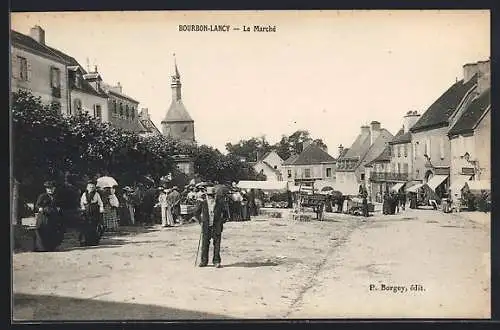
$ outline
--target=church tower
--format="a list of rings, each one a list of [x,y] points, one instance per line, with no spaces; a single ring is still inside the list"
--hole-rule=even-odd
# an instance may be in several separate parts
[[[194,122],[187,111],[182,101],[181,92],[181,83],[180,76],[174,53],[174,74],[171,78],[172,101],[165,117],[161,122],[163,135],[178,139],[187,143],[195,143]]]

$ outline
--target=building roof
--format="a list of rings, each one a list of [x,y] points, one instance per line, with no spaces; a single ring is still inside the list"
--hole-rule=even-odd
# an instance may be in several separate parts
[[[154,123],[148,118],[139,118],[139,122],[141,129],[142,132],[146,132],[153,133],[159,135],[161,135],[161,133]]]
[[[350,148],[346,149],[348,150],[344,152],[342,158],[347,159],[356,158],[358,159],[362,157],[370,147],[370,133],[362,133],[358,135],[356,139],[353,143]]]
[[[298,154],[292,154],[291,156],[284,161],[283,165],[293,165],[293,164],[295,161],[299,156]]]
[[[125,99],[131,102],[139,104],[140,102],[136,100],[125,94],[119,92],[108,87],[110,86],[106,85],[105,91],[109,94]]]
[[[51,49],[51,48],[39,43],[34,39],[29,36],[25,35],[14,30],[11,30],[11,41],[13,45],[20,45],[25,47],[42,55],[49,57],[62,63],[66,63],[65,59],[62,58]]]
[[[278,157],[280,159],[282,160],[280,161],[283,161],[280,156],[279,156],[275,150],[271,150],[267,152],[261,157],[259,158],[263,160],[265,159],[272,153],[274,152]]]
[[[380,155],[384,150],[388,144],[388,142],[393,139],[393,135],[389,131],[385,129],[381,129],[380,133],[373,143],[366,152],[355,167],[355,168],[359,166],[363,163],[369,163]]]
[[[257,164],[261,163],[267,167],[274,173],[279,176],[281,175],[281,172],[275,168],[265,161],[261,160],[261,161],[256,162],[252,164],[254,168]]]
[[[341,153],[340,153],[338,158],[340,159],[340,158],[344,157],[344,156],[348,151],[350,148],[344,148]]]
[[[370,166],[376,163],[390,162],[391,158],[390,146],[386,146],[382,152],[374,159],[365,165],[366,166]]]
[[[390,144],[397,144],[410,143],[411,141],[411,132],[409,131],[405,133],[403,129],[400,129],[394,137],[389,143]]]
[[[454,135],[472,132],[477,124],[488,109],[491,105],[491,89],[488,89],[475,99],[473,101],[467,108],[451,129],[449,130],[448,135]]]
[[[193,122],[193,120],[187,111],[181,99],[176,101],[172,101],[172,102],[163,121],[164,122]]]
[[[465,83],[461,80],[455,83],[436,100],[419,119],[410,130],[412,132],[435,128],[436,127],[448,125],[448,121],[450,117],[454,112],[466,94],[477,82],[477,74]]]
[[[298,155],[294,159],[290,159],[294,156],[292,156],[284,162],[284,165],[308,165],[326,163],[333,163],[337,161],[321,148],[314,143],[311,143]]]

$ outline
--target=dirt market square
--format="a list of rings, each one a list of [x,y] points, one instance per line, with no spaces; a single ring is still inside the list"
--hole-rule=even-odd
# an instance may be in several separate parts
[[[144,228],[122,227],[120,233],[103,238],[102,245],[91,248],[79,248],[73,233],[68,233],[59,251],[48,253],[17,251],[13,254],[13,321],[39,320],[151,320],[262,318],[284,319],[289,318],[382,318],[401,317],[424,318],[490,318],[490,213],[444,213],[431,210],[407,210],[391,217],[377,213],[367,219],[343,214],[327,214],[324,221],[293,221],[285,210],[282,218],[257,217],[245,222],[229,222],[225,224],[221,250],[223,269],[194,267],[200,228],[196,223],[165,229],[155,226]]]

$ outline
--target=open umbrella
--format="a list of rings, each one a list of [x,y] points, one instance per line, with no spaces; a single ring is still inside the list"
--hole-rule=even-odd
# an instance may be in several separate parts
[[[117,186],[118,185],[117,181],[113,178],[108,176],[104,176],[97,179],[97,187],[101,188],[105,188]]]

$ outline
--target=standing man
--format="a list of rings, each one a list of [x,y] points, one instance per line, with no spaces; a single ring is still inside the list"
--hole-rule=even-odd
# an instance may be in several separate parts
[[[206,193],[202,194],[197,206],[196,213],[201,226],[201,261],[198,267],[206,267],[208,263],[208,260],[210,241],[213,240],[214,249],[212,262],[216,268],[222,268],[221,263],[220,248],[223,228],[224,218],[223,216],[224,204],[223,196],[215,196],[215,191],[214,187],[208,187]]]
[[[360,187],[360,188],[362,200],[362,208],[364,218],[369,216],[368,211],[368,206],[367,199],[368,195],[366,187],[364,185]]]

